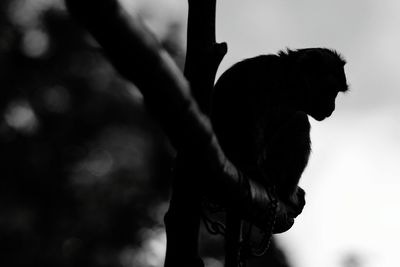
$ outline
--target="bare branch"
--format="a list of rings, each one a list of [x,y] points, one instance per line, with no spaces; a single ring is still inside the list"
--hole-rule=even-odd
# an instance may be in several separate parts
[[[165,225],[167,236],[167,249],[165,263],[165,267],[185,265],[188,266],[202,266],[202,261],[198,253],[199,239],[199,231],[202,209],[201,203],[203,198],[200,188],[186,182],[187,179],[201,180],[201,176],[196,176],[195,171],[198,166],[190,166],[194,169],[188,168],[188,163],[184,159],[188,156],[182,151],[178,151],[177,162],[175,169],[175,175],[169,209],[165,217]],[[186,61],[185,66],[185,75],[191,86],[192,94],[203,112],[207,114],[210,110],[211,96],[216,72],[219,64],[226,52],[226,45],[217,45],[215,41],[215,22],[216,0],[195,1],[189,0],[188,2],[189,6]],[[185,255],[183,259],[181,255]]]
[[[187,44],[187,51],[185,69],[185,76],[190,82],[193,95],[199,104],[202,111],[207,115],[210,111],[211,96],[216,73],[220,63],[227,52],[227,43],[216,44],[215,28],[216,0],[204,0],[200,1],[194,0],[188,0],[189,4]]]

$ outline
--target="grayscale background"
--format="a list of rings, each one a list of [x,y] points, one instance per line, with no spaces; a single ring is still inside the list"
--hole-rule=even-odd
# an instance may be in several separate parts
[[[62,0],[6,0],[1,4],[0,33],[0,60],[1,110],[0,130],[1,152],[0,236],[2,256],[14,262],[33,262],[39,250],[46,251],[44,261],[64,263],[75,255],[89,255],[95,266],[133,266],[162,267],[165,250],[165,236],[162,220],[168,205],[169,178],[164,175],[169,169],[173,154],[157,124],[146,113],[142,98],[137,88],[119,79],[105,59],[80,50],[74,42],[79,36],[84,42],[96,48],[90,37],[79,35],[69,23]],[[312,121],[312,152],[310,162],[299,184],[307,191],[305,209],[289,232],[278,235],[277,239],[293,267],[399,267],[400,216],[400,0],[217,0],[217,40],[227,42],[229,49],[218,71],[218,75],[237,61],[260,54],[273,53],[286,48],[326,47],[336,49],[347,59],[346,72],[351,91],[337,98],[337,110],[331,118],[322,122]],[[187,0],[120,0],[128,11],[139,14],[182,67],[184,62],[187,7]],[[127,104],[122,96],[109,88],[126,88],[136,102]],[[222,267],[219,258],[206,258],[207,267]],[[57,13],[43,22],[43,13],[49,9]],[[62,179],[63,187],[57,187]]]

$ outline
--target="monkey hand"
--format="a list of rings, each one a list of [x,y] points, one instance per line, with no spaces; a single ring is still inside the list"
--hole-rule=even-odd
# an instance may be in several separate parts
[[[305,192],[301,187],[297,187],[295,191],[291,197],[286,200],[279,200],[278,204],[278,208],[276,218],[274,229],[273,233],[282,233],[290,229],[294,223],[294,219],[301,213],[304,207],[305,203]]]

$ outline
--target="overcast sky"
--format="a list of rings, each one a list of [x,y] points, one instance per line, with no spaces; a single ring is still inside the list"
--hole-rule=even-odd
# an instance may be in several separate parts
[[[300,182],[307,192],[307,204],[303,214],[298,218],[294,227],[287,233],[280,235],[280,241],[290,253],[292,264],[296,267],[335,267],[346,266],[381,267],[400,266],[400,259],[397,254],[400,237],[400,171],[399,167],[400,157],[400,52],[400,1],[391,0],[251,0],[218,0],[217,21],[217,39],[228,43],[229,51],[221,65],[219,73],[238,60],[260,54],[273,53],[285,48],[324,47],[334,48],[343,54],[347,60],[346,71],[351,89],[349,93],[338,98],[337,111],[329,120],[319,123],[312,121],[312,131],[313,151],[309,165]],[[186,22],[186,0],[123,0],[130,8],[145,4],[151,7],[159,21],[157,26],[157,18],[152,22],[156,31],[162,35],[164,22],[172,20]]]

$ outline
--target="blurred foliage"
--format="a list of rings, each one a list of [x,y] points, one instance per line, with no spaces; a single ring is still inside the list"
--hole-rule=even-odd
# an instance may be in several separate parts
[[[143,229],[150,229],[162,223],[162,216],[166,209],[173,151],[169,146],[160,128],[145,111],[140,94],[135,87],[118,77],[93,40],[70,20],[62,6],[48,1],[4,1],[0,2],[0,95],[0,143],[1,173],[0,188],[0,266],[7,266],[132,266],[134,259],[127,263],[127,251],[135,251],[147,237],[142,234]]]
[[[162,266],[165,249],[165,234],[163,226],[163,216],[168,207],[169,189],[174,152],[158,125],[146,111],[141,94],[136,88],[119,77],[103,55],[95,41],[69,18],[61,1],[53,0],[1,0],[0,5],[0,199],[0,266]],[[173,22],[161,41],[181,67],[184,61],[182,50],[181,26]],[[221,239],[203,235],[204,242],[202,251],[209,266],[220,266],[223,251]],[[288,266],[276,264],[267,266]]]

